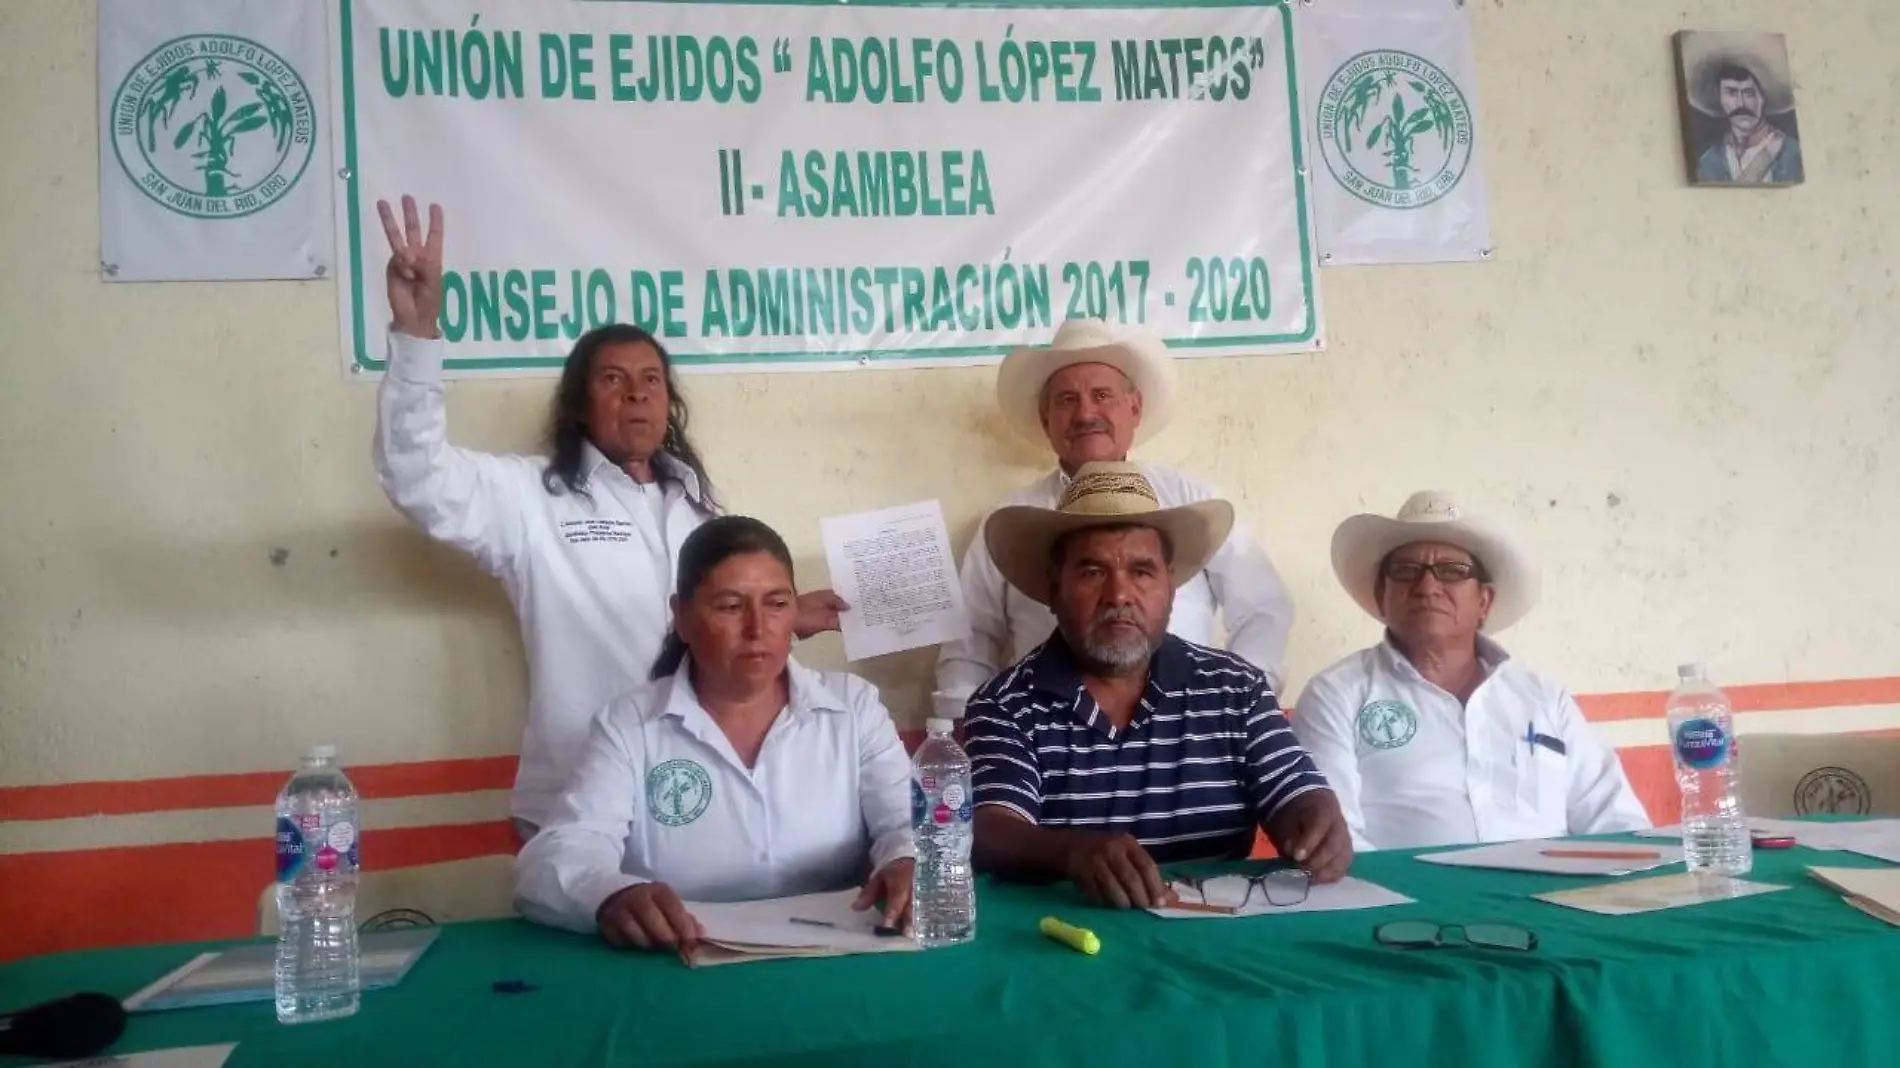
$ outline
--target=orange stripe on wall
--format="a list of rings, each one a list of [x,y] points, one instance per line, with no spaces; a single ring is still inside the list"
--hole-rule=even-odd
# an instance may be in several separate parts
[[[5,855],[0,860],[0,961],[79,948],[245,937],[255,933],[260,892],[271,882],[274,863],[271,839],[243,840]],[[377,869],[392,869],[515,852],[514,831],[508,822],[365,831],[362,849]]]
[[[0,855],[0,962],[41,953],[105,946],[242,937],[255,931],[258,896],[269,880],[272,863],[269,839],[261,839]],[[366,831],[364,848],[376,869],[385,870],[514,852],[516,845],[511,824],[499,821],[478,824]],[[1653,822],[1659,825],[1677,822],[1680,802],[1667,745],[1625,747],[1617,752],[1633,787]],[[371,776],[380,789],[402,784],[401,778]],[[1271,846],[1260,835],[1254,856],[1273,856]],[[913,749],[922,733],[904,730],[905,743]],[[1900,729],[1863,732],[1875,736],[1900,736]],[[135,897],[124,892],[129,885],[141,888]],[[440,780],[420,778],[425,787]]]
[[[288,775],[287,771],[11,787],[0,787],[0,821],[47,820],[105,815],[254,806],[270,803]],[[511,788],[517,760],[508,756],[371,765],[347,769],[363,797],[373,799],[449,794]],[[1826,681],[1734,686],[1725,689],[1738,711],[1769,711],[1900,703],[1900,676]],[[1641,691],[1578,696],[1587,718],[1598,722],[1662,716],[1666,691]],[[921,730],[900,731],[908,748],[914,749],[923,736]]]
[[[0,820],[17,821],[270,805],[289,776],[289,770],[125,781],[106,781],[0,788]],[[511,788],[518,758],[510,756],[360,766],[345,769],[365,800],[462,793]]]
[[[1626,747],[1616,751],[1633,790],[1644,807],[1652,823],[1658,827],[1673,824],[1680,820],[1680,793],[1675,779],[1672,753],[1667,745]]]
[[[1723,687],[1735,710],[1741,712],[1798,710],[1867,705],[1900,704],[1900,676],[1812,682],[1727,686]],[[1579,695],[1577,699],[1588,720],[1604,721],[1662,717],[1668,694],[1666,690]]]

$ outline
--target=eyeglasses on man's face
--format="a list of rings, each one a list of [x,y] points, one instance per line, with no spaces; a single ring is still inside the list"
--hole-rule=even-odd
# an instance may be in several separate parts
[[[1477,569],[1474,563],[1455,561],[1442,561],[1428,564],[1420,561],[1404,560],[1391,560],[1384,566],[1383,575],[1388,581],[1403,585],[1409,585],[1417,582],[1429,571],[1441,585],[1454,585],[1477,577]]]

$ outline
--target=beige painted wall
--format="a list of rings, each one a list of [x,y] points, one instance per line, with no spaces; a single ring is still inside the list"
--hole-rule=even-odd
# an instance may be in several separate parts
[[[1780,681],[1900,673],[1900,572],[1892,546],[1900,518],[1900,207],[1899,9],[1887,0],[1789,4],[1772,0],[1472,0],[1498,260],[1478,267],[1330,270],[1323,276],[1329,351],[1306,356],[1186,362],[1187,412],[1145,455],[1219,482],[1268,544],[1301,603],[1289,667],[1296,682],[1375,634],[1332,584],[1325,548],[1334,523],[1360,508],[1390,511],[1411,488],[1443,486],[1507,510],[1533,532],[1548,560],[1546,604],[1508,638],[1515,651],[1583,692],[1666,686],[1677,659],[1701,655],[1724,682]],[[98,280],[94,5],[80,0],[6,0],[0,7],[0,689],[0,785],[286,768],[302,740],[334,735],[352,763],[509,753],[525,693],[514,623],[497,587],[469,564],[410,531],[379,496],[368,461],[373,393],[338,374],[334,286],[326,284],[104,285]],[[1039,473],[1043,459],[1007,439],[991,404],[991,370],[690,378],[697,433],[730,500],[785,531],[811,583],[822,579],[818,517],[937,495],[963,542],[988,501]],[[1682,180],[1669,34],[1689,28],[1783,30],[1790,35],[1809,183],[1791,191],[1689,190]],[[551,384],[529,380],[452,387],[452,433],[463,443],[500,450],[530,447]],[[904,721],[921,716],[930,658],[915,654],[865,666]],[[833,637],[806,651],[812,661],[842,662]]]

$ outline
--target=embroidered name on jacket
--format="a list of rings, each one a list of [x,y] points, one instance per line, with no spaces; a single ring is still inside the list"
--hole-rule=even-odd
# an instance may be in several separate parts
[[[560,522],[561,535],[568,544],[580,544],[600,542],[615,543],[625,543],[632,539],[635,525],[629,520],[603,518],[565,520]]]

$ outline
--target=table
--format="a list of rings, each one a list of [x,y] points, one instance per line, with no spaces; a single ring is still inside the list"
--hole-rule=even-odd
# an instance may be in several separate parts
[[[135,1016],[119,1051],[238,1041],[230,1066],[766,1064],[785,1065],[1125,1066],[1423,1066],[1862,1065],[1892,1063],[1900,1046],[1900,932],[1849,907],[1803,874],[1805,864],[1874,865],[1850,854],[1760,850],[1754,879],[1792,885],[1784,892],[1642,916],[1607,918],[1531,900],[1526,895],[1588,880],[1424,865],[1399,852],[1362,855],[1353,873],[1417,898],[1418,904],[1361,912],[1184,921],[1088,908],[1070,888],[982,884],[975,944],[923,953],[749,964],[689,970],[670,957],[611,952],[596,940],[510,920],[450,925],[400,987],[367,995],[351,1020],[280,1028],[268,1003]],[[0,1001],[12,1006],[87,988],[125,996],[205,946],[152,946],[49,956],[0,968]],[[1405,918],[1520,923],[1542,936],[1535,953],[1455,949],[1403,952],[1371,942],[1374,923]],[[1102,954],[1087,958],[1036,934],[1036,920],[1051,913],[1100,934]],[[540,985],[536,992],[498,996],[489,984],[514,977]]]

